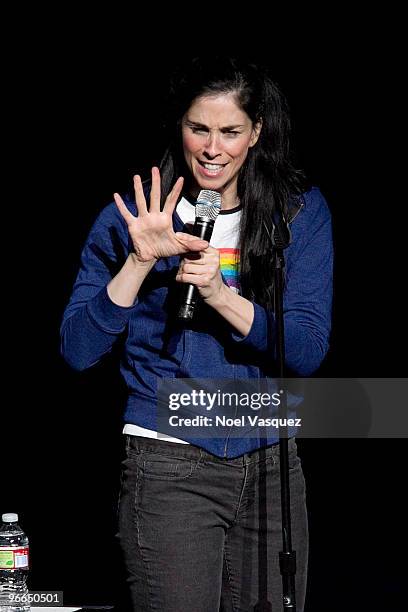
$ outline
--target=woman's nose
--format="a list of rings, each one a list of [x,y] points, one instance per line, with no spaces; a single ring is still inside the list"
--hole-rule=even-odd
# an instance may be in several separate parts
[[[210,158],[214,158],[215,157],[221,153],[220,148],[219,140],[217,134],[213,133],[209,133],[206,143],[205,142],[204,155],[205,155]]]

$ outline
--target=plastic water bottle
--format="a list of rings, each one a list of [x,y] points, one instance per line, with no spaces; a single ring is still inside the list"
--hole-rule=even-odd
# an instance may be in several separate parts
[[[29,569],[29,547],[28,538],[18,524],[18,515],[14,513],[2,514],[2,524],[0,528],[0,612],[26,612],[30,610],[29,594],[26,582]]]

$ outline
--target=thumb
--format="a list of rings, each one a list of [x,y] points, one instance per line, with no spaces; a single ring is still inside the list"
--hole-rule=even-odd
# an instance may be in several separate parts
[[[196,236],[189,234],[181,232],[176,232],[176,236],[179,242],[188,250],[197,250],[197,251],[206,249],[209,245],[208,241],[200,239]]]

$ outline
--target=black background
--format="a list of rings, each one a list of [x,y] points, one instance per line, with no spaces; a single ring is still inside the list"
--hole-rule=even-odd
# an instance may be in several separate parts
[[[175,18],[164,33],[157,31],[157,15],[143,18],[118,10],[116,15],[51,15],[53,26],[46,28],[39,13],[9,23],[17,42],[8,50],[4,76],[6,91],[3,197],[3,300],[4,399],[1,434],[1,512],[17,512],[31,542],[31,589],[64,590],[66,604],[107,604],[115,601],[122,574],[114,539],[120,467],[123,390],[115,364],[109,360],[84,373],[72,372],[59,355],[59,324],[77,271],[81,247],[96,215],[112,198],[112,192],[127,189],[135,171],[146,173],[159,159],[163,145],[157,119],[166,76],[179,57],[201,51],[237,50],[271,65],[276,79],[290,101],[299,163],[323,192],[332,210],[336,259],[334,318],[330,352],[317,375],[332,377],[395,377],[404,375],[401,294],[402,275],[399,254],[403,194],[394,189],[395,176],[394,151],[387,137],[399,122],[394,86],[398,78],[397,49],[383,41],[385,30],[393,41],[395,30],[380,14],[374,30],[369,20],[343,20],[334,12],[323,25],[301,23],[296,30],[279,16],[261,25],[259,15],[212,16],[218,25],[211,28],[203,15],[182,25]],[[311,540],[308,612],[400,609],[405,566],[398,564],[402,557],[406,513],[402,499],[406,440],[300,440],[298,444],[307,482]]]

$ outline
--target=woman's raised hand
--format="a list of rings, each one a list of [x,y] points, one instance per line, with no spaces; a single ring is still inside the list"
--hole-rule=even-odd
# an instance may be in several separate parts
[[[166,200],[162,212],[160,208],[160,198],[161,190],[159,169],[155,166],[152,170],[152,185],[150,197],[150,207],[148,211],[140,175],[135,175],[134,180],[135,197],[138,214],[137,218],[131,214],[119,194],[114,193],[114,199],[119,211],[127,224],[129,233],[133,243],[136,259],[143,264],[160,258],[183,254],[192,251],[201,251],[207,248],[208,242],[186,233],[174,232],[173,228],[172,215],[178,200],[183,184],[183,177],[178,178]]]

